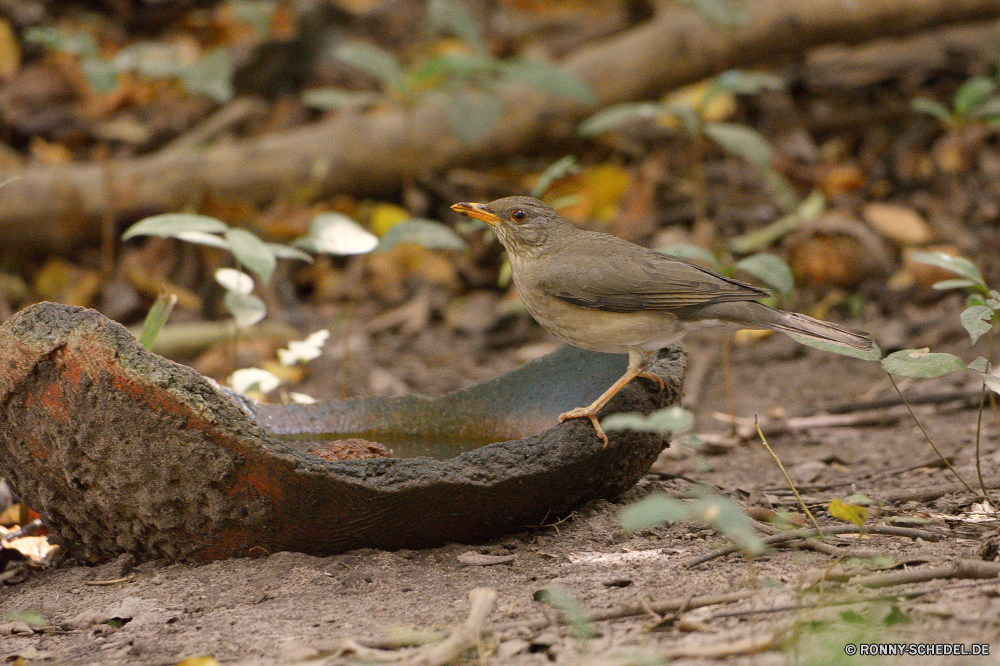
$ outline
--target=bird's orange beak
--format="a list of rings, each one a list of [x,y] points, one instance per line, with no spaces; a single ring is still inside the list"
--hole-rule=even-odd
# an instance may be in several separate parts
[[[487,209],[485,204],[462,202],[451,205],[451,209],[465,216],[481,220],[493,226],[496,226],[501,223],[501,219],[496,215]]]

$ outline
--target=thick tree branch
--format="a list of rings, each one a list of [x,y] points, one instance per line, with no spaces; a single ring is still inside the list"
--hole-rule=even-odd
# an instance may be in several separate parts
[[[279,196],[290,188],[313,182],[323,192],[339,191],[366,194],[389,191],[424,170],[517,152],[537,143],[568,134],[578,120],[595,110],[518,88],[505,93],[506,116],[490,134],[470,144],[461,143],[452,133],[444,106],[427,104],[414,109],[340,114],[327,121],[230,145],[219,145],[201,151],[172,150],[145,157],[109,163],[30,167],[16,174],[0,173],[0,183],[13,174],[21,177],[0,190],[0,223],[5,243],[65,248],[96,238],[98,226],[92,222],[110,213],[127,217],[182,208],[206,192],[261,201]],[[564,67],[584,78],[594,90],[598,107],[643,97],[735,67],[744,67],[802,54],[808,48],[833,42],[858,43],[878,37],[897,36],[948,23],[1000,18],[1000,0],[869,0],[852,4],[837,0],[761,0],[751,5],[752,21],[732,32],[711,26],[687,9],[665,11],[652,22],[581,50],[565,60]]]

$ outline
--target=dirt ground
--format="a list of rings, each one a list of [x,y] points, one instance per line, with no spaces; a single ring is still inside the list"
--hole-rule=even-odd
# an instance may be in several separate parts
[[[621,509],[657,491],[682,496],[697,480],[747,506],[801,514],[770,457],[758,441],[730,442],[726,425],[711,416],[735,408],[738,415],[812,415],[834,406],[893,394],[879,366],[803,348],[780,336],[732,351],[730,396],[717,337],[708,334],[688,341],[698,431],[706,442],[701,448],[681,443],[666,450],[651,472],[617,502],[595,501],[569,515],[483,545],[454,544],[430,550],[390,552],[363,550],[322,558],[287,552],[199,565],[119,561],[96,567],[65,562],[15,585],[0,586],[0,609],[39,612],[51,625],[34,633],[2,637],[0,658],[24,657],[25,663],[173,665],[189,656],[209,655],[226,664],[348,663],[367,660],[345,649],[345,640],[389,648],[408,630],[446,634],[467,619],[472,588],[491,587],[499,596],[469,657],[472,663],[521,664],[566,663],[641,664],[671,655],[680,663],[782,664],[879,663],[886,658],[846,656],[846,644],[931,643],[990,644],[990,657],[923,656],[890,658],[889,663],[953,664],[997,662],[1000,589],[996,580],[939,579],[874,589],[832,582],[806,589],[811,576],[831,567],[874,574],[942,566],[959,559],[979,560],[983,542],[997,531],[995,516],[968,517],[973,496],[957,493],[926,501],[896,501],[871,508],[874,515],[925,519],[914,527],[940,535],[939,541],[891,536],[841,537],[831,542],[849,556],[838,563],[832,554],[783,547],[751,560],[733,554],[687,569],[685,560],[727,545],[729,540],[701,524],[674,524],[627,535],[618,527]],[[952,483],[912,421],[908,416],[885,425],[812,429],[768,438],[821,523],[834,524],[824,506],[859,491],[876,500],[895,492]],[[915,408],[927,430],[965,478],[974,479],[975,410],[951,401]],[[957,322],[958,303],[947,301],[901,318],[910,338],[969,355]],[[556,611],[535,599],[540,589],[565,590],[589,614],[622,617],[565,625]],[[1000,452],[992,417],[987,414],[981,446],[985,477],[996,476]],[[911,394],[970,388],[949,376],[912,384]],[[699,596],[743,592],[744,599],[692,609]],[[686,611],[664,615],[653,610],[670,599],[689,603]],[[500,353],[493,366],[501,370],[518,362],[517,350]],[[468,553],[508,557],[493,565],[473,563]],[[882,337],[889,336],[887,324],[872,316],[864,323]],[[537,331],[531,346],[547,342]],[[707,362],[703,381],[694,377]]]

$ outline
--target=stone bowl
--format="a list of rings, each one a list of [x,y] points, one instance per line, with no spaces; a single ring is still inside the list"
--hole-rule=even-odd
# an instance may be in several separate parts
[[[127,551],[140,559],[195,560],[261,555],[288,550],[323,556],[361,547],[389,549],[432,547],[449,542],[481,542],[567,512],[592,499],[617,497],[645,474],[666,443],[660,435],[626,431],[609,432],[610,445],[604,449],[585,418],[557,424],[558,413],[590,402],[625,370],[626,358],[565,347],[507,374],[443,397],[365,398],[303,406],[253,404],[222,389],[192,369],[145,350],[126,329],[92,310],[43,302],[14,315],[0,326],[0,473],[49,526],[67,550],[81,557],[99,561]],[[633,381],[610,402],[602,416],[615,412],[648,413],[679,401],[685,356],[677,346],[660,351],[652,368],[667,384],[662,392],[649,381]],[[331,462],[307,453],[301,442],[350,436],[386,442],[386,446],[425,455]]]

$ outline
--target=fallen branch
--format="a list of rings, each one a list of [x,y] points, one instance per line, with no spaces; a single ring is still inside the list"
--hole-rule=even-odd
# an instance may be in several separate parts
[[[926,541],[938,541],[943,537],[939,534],[926,530],[885,525],[869,525],[864,528],[863,533],[869,535],[901,536],[914,539],[920,538]],[[811,528],[786,532],[763,538],[765,545],[781,545],[816,536],[816,530]],[[690,558],[681,565],[686,568],[691,568],[720,557],[739,552],[739,548],[735,546],[728,546],[723,548]],[[821,528],[822,535],[857,534],[863,532],[857,525],[845,525]]]
[[[948,494],[967,491],[967,487],[960,482],[918,489],[912,489],[883,494],[879,494],[876,499],[887,502],[893,502],[913,500],[918,501],[928,501],[936,499]],[[1000,489],[1000,478],[985,479],[983,484],[986,489]]]
[[[964,559],[955,561],[947,565],[920,569],[913,569],[849,578],[847,582],[866,587],[884,587],[953,578],[966,579],[992,579],[997,577],[1000,572],[1000,563]]]
[[[976,0],[880,0],[846,5],[840,0],[763,0],[753,4],[751,20],[733,31],[715,27],[687,8],[662,10],[655,20],[579,51],[562,62],[565,69],[583,78],[591,87],[597,103],[590,108],[526,88],[510,89],[503,94],[504,120],[482,138],[466,144],[454,137],[444,105],[427,104],[411,110],[384,109],[377,113],[340,113],[328,121],[201,151],[173,150],[135,159],[56,166],[32,166],[19,171],[20,178],[4,187],[0,219],[6,245],[26,244],[64,250],[95,239],[100,228],[93,223],[111,212],[124,217],[185,208],[207,190],[218,196],[264,201],[282,196],[290,184],[317,185],[320,192],[377,193],[395,189],[426,170],[514,153],[569,134],[576,122],[601,106],[650,96],[731,68],[752,66],[802,54],[809,48],[828,43],[858,44],[874,38],[904,35],[944,24],[995,19],[1000,15],[1000,5]],[[0,173],[2,183],[11,173]]]
[[[761,419],[760,428],[765,436],[804,431],[819,428],[868,426],[877,425],[883,426],[894,424],[907,414],[905,408],[901,408],[841,414],[823,414],[801,417],[793,417],[781,420]],[[717,411],[712,416],[713,420],[736,426],[737,436],[745,440],[753,438],[756,433],[756,424],[755,419],[734,416]]]

